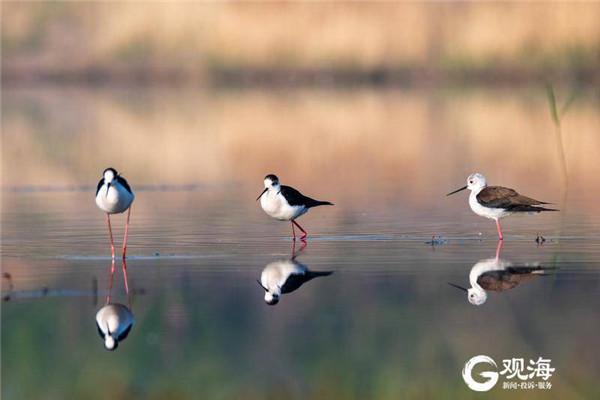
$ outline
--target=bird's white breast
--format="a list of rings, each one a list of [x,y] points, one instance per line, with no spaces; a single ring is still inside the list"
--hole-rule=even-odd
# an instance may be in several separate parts
[[[295,219],[304,214],[307,210],[307,208],[303,206],[291,206],[282,194],[275,190],[269,189],[261,198],[261,207],[268,215],[278,220],[287,221]]]
[[[108,304],[98,311],[96,318],[97,323],[101,330],[106,334],[110,331],[113,334],[119,335],[122,332],[130,325],[134,324],[134,317],[130,310],[126,307],[120,304]]]
[[[469,197],[469,203],[470,207],[474,213],[480,216],[492,219],[496,219],[503,218],[511,213],[499,208],[490,208],[482,206],[477,200],[477,194],[481,191],[480,190],[476,191],[472,191]]]
[[[121,213],[127,210],[131,205],[135,197],[135,195],[126,190],[123,186],[114,181],[113,182],[107,192],[106,185],[105,183],[98,192],[96,198],[96,203],[99,208],[110,214]]]
[[[261,284],[270,291],[279,291],[290,275],[297,274],[297,275],[306,273],[306,267],[298,263],[296,263],[290,260],[282,260],[273,262],[267,265],[261,274]]]

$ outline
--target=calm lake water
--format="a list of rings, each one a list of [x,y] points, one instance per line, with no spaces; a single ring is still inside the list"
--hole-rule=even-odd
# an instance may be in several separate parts
[[[598,96],[583,93],[573,104],[563,119],[563,141],[568,169],[568,189],[563,185],[555,135],[543,91],[474,90],[320,91],[163,91],[56,89],[10,89],[3,97],[2,282],[2,399],[236,399],[290,398],[299,399],[443,399],[464,398],[591,399],[600,397],[600,349],[596,344],[600,327],[600,205]],[[116,261],[111,301],[129,306],[136,319],[130,334],[113,353],[105,350],[94,321],[108,294],[112,264],[105,218],[94,204],[95,187],[105,166],[116,167],[129,181],[137,196],[132,209],[127,264],[129,299],[126,293],[121,259]],[[471,214],[465,192],[448,198],[445,194],[464,185],[468,173],[483,172],[491,183],[510,186],[529,196],[556,203],[561,212],[503,219],[505,239],[495,263],[498,242],[493,222]],[[460,376],[466,361],[480,353],[492,357],[502,370],[502,359],[551,359],[551,389],[503,389],[504,376],[486,395],[471,391]],[[290,224],[268,219],[255,199],[268,172],[315,198],[332,201],[336,206],[315,208],[297,221],[310,233],[306,246],[291,241]],[[265,268],[284,265],[334,273],[310,280],[271,307],[264,303],[264,291],[256,282]],[[470,304],[466,294],[447,283],[470,287],[469,276],[488,269],[487,277],[500,277],[499,266],[522,272],[500,292],[489,290],[486,302],[478,306]],[[113,217],[113,230],[119,248],[124,230],[124,215]],[[542,245],[535,242],[538,233],[547,239]]]

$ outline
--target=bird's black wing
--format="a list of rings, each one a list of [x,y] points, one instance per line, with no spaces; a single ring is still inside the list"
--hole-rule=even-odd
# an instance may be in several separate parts
[[[478,203],[485,207],[492,208],[499,208],[511,211],[529,212],[552,211],[557,211],[552,209],[547,209],[539,206],[548,203],[540,201],[521,195],[512,189],[498,186],[489,186],[482,189],[476,196]]]
[[[333,271],[311,271],[309,270],[302,274],[294,274],[290,275],[281,288],[282,294],[293,292],[305,283],[317,277],[332,275]]]
[[[121,177],[123,176],[118,175],[116,179],[129,193],[132,193],[132,191],[128,183],[125,178]]]
[[[512,289],[518,285],[518,282],[513,282],[511,279],[511,274],[503,270],[498,270],[496,271],[489,271],[484,273],[478,277],[477,282],[484,290],[489,291],[495,291],[499,292],[505,290]]]
[[[333,205],[332,203],[324,201],[318,201],[303,195],[297,190],[291,187],[282,185],[280,192],[285,198],[291,206],[304,206],[308,208],[317,206],[322,205]]]
[[[293,274],[289,276],[281,287],[281,293],[283,294],[290,293],[296,290],[306,282],[309,280],[305,274]]]
[[[133,324],[131,324],[118,336],[117,340],[120,341],[124,340],[128,335],[132,328]]]
[[[100,191],[101,188],[104,184],[104,178],[102,178],[99,182],[97,186],[96,195],[97,196],[99,191]]]
[[[547,276],[543,273],[544,269],[540,267],[510,267],[505,270],[497,271],[489,271],[478,277],[477,282],[484,290],[501,291],[515,288],[516,286],[525,281],[541,276]]]
[[[299,206],[306,205],[314,200],[302,194],[297,190],[291,187],[282,185],[280,192],[291,206]]]

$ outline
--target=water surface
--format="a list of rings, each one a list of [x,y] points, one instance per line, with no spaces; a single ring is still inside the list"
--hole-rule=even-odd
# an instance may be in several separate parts
[[[598,144],[597,100],[584,97],[576,103],[565,126],[570,186],[564,189],[546,106],[532,91],[499,97],[493,92],[378,92],[374,91],[284,92],[149,93],[98,91],[12,91],[3,101],[2,273],[4,302],[2,308],[2,397],[7,399],[234,398],[410,398],[480,398],[464,384],[460,374],[467,359],[483,353],[498,361],[509,358],[549,358],[556,369],[551,390],[507,390],[497,385],[485,398],[594,398],[600,396],[600,352],[595,344],[600,326],[600,270],[597,159],[592,156]],[[449,286],[448,282],[469,287],[469,272],[481,261],[495,258],[498,244],[494,223],[471,214],[465,193],[446,198],[445,194],[463,185],[467,175],[476,170],[486,174],[492,183],[506,184],[532,196],[557,203],[562,212],[504,219],[505,240],[498,257],[518,266],[539,266],[547,271],[503,292],[489,292],[484,305],[470,305],[466,293]],[[93,202],[94,189],[103,169],[110,165],[124,173],[135,192],[126,265],[130,298],[126,294],[121,260],[116,261],[110,300],[130,306],[136,320],[132,331],[115,352],[106,351],[95,327],[95,317],[109,293],[111,264],[105,218]],[[310,233],[306,247],[291,242],[291,224],[270,220],[255,201],[266,173],[277,173],[281,180],[316,198],[333,201],[336,206],[316,208],[297,221]],[[312,271],[333,271],[332,275],[311,279],[270,307],[257,280],[266,266],[291,259]],[[119,246],[124,229],[124,216],[113,217],[113,229]],[[547,239],[542,245],[534,241],[539,233]],[[579,128],[579,141],[573,138],[574,128]]]

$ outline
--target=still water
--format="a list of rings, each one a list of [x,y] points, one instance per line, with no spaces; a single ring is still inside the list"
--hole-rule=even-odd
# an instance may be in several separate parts
[[[596,97],[582,95],[564,118],[563,137],[569,170],[567,189],[560,174],[553,128],[542,92],[452,91],[302,91],[296,92],[218,91],[210,93],[52,89],[39,91],[11,89],[3,98],[2,282],[2,399],[166,399],[211,398],[382,399],[483,398],[468,388],[460,375],[467,360],[479,354],[491,356],[502,370],[502,359],[551,359],[552,389],[502,389],[503,378],[484,398],[592,399],[600,397],[600,349],[596,344],[600,327],[600,228],[597,149],[600,144]],[[471,214],[465,193],[445,198],[474,171],[485,173],[490,183],[511,186],[525,194],[555,203],[562,212],[503,219],[504,243],[499,249],[494,223]],[[137,195],[132,210],[125,281],[122,259],[116,261],[111,291],[111,258],[105,219],[94,203],[95,186],[106,166],[113,166],[125,175]],[[297,221],[310,233],[306,245],[290,241],[291,225],[269,219],[255,201],[266,173],[277,173],[282,182],[336,206],[315,208]],[[96,328],[96,313],[109,301],[127,306],[136,321],[115,352],[106,350]],[[261,274],[305,271],[313,279],[291,281],[276,305],[265,305]],[[466,293],[447,284],[471,288],[470,279],[483,288],[477,292],[480,305],[471,305]],[[124,215],[112,218],[118,247],[124,230]],[[539,245],[535,240],[539,233],[547,240]]]

